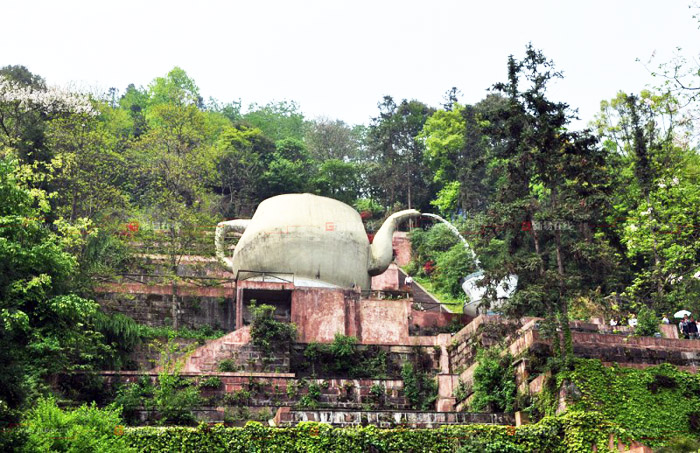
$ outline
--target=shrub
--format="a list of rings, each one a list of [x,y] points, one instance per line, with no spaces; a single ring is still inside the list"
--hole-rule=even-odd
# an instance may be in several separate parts
[[[375,403],[380,407],[384,405],[386,392],[385,388],[382,384],[374,383],[370,389],[369,394],[374,403]]]
[[[644,307],[639,311],[638,320],[638,324],[635,330],[635,336],[654,336],[654,334],[658,332],[659,328],[659,321],[654,313],[650,308]]]
[[[593,451],[595,446],[598,451],[608,451],[607,444],[610,433],[624,442],[629,440],[623,431],[612,425],[597,412],[570,412],[560,416],[547,418],[536,424],[517,427],[487,425],[445,426],[435,429],[378,429],[374,426],[346,428],[336,428],[323,423],[303,422],[294,427],[286,428],[267,427],[258,422],[247,422],[244,428],[226,428],[220,425],[209,426],[203,424],[196,428],[179,428],[157,429],[147,427],[127,429],[126,436],[131,446],[141,451],[164,452],[185,451],[189,452],[264,451],[329,452],[333,451],[354,452],[453,452],[464,446],[466,452],[480,451],[529,452],[584,452]]]
[[[154,405],[160,416],[159,423],[164,424],[193,425],[196,420],[192,410],[201,404],[201,400],[199,389],[190,382],[180,377],[178,372],[173,373],[161,372],[158,377],[158,385],[155,387],[153,397]]]
[[[122,386],[118,389],[114,402],[115,405],[122,407],[124,420],[129,424],[136,424],[140,421],[138,418],[138,410],[143,407],[147,409],[151,408],[154,389],[151,379],[147,376],[141,376],[137,382],[128,385]]]
[[[210,388],[214,389],[219,388],[222,386],[222,382],[220,378],[217,376],[210,376],[204,380],[199,383],[199,387],[204,388]]]
[[[121,435],[123,431],[120,408],[114,406],[103,409],[97,408],[95,404],[82,406],[72,410],[61,410],[53,399],[40,399],[35,407],[28,412],[24,420],[24,428],[27,434],[25,451],[30,452],[42,451],[71,452],[113,452],[124,453],[138,451],[128,446],[125,436]]]
[[[238,366],[235,361],[236,360],[230,359],[223,359],[225,360],[221,360],[218,364],[218,370],[221,372],[234,372],[238,371]]]
[[[479,411],[483,410],[497,412],[512,412],[516,394],[516,389],[514,371],[511,365],[512,357],[508,354],[502,356],[497,347],[479,351],[477,358],[478,364],[474,372],[474,381],[473,385],[474,397],[471,405],[473,409]]]
[[[245,405],[249,403],[252,395],[250,391],[243,389],[230,393],[226,393],[224,396],[224,403],[228,405],[238,406]]]
[[[403,364],[401,375],[404,382],[404,393],[410,404],[413,409],[422,410],[431,410],[434,403],[437,398],[438,385],[432,375],[421,370],[409,362]]]
[[[296,326],[292,323],[286,323],[275,320],[274,315],[275,307],[265,304],[257,306],[255,304],[251,304],[250,308],[252,316],[252,323],[250,331],[252,343],[256,346],[261,348],[264,354],[269,357],[275,351],[284,352],[288,352],[292,342],[296,340]]]

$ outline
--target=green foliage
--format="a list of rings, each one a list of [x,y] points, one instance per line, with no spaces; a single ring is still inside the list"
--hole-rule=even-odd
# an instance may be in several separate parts
[[[378,379],[385,378],[390,374],[392,365],[389,360],[386,352],[377,346],[358,346],[357,338],[340,334],[336,334],[332,343],[324,344],[313,342],[308,344],[303,353],[308,362],[306,366],[310,365],[312,374],[316,374],[358,378],[366,377]],[[298,370],[304,369],[298,363]]]
[[[652,446],[664,445],[671,437],[697,435],[691,425],[693,417],[700,405],[700,378],[696,375],[678,370],[673,365],[665,364],[640,370],[615,366],[605,367],[597,360],[587,360],[576,360],[574,370],[559,373],[556,378],[557,386],[567,382],[577,399],[569,402],[570,410],[597,411],[605,418],[627,430],[632,437],[637,439],[646,438],[645,442]]]
[[[299,406],[304,408],[313,409],[318,408],[321,394],[321,386],[314,382],[308,385],[308,390],[306,394],[302,396],[299,402]]]
[[[122,433],[123,427],[119,408],[112,408],[98,409],[94,403],[90,406],[86,405],[70,410],[59,409],[53,399],[40,399],[34,408],[29,411],[23,421],[23,429],[27,434],[27,441],[23,451],[32,452],[44,451],[61,452],[135,452],[139,450],[128,445],[129,440]]]
[[[385,96],[379,104],[379,116],[373,119],[369,127],[366,140],[368,151],[372,158],[368,165],[367,176],[372,189],[371,196],[385,206],[395,207],[399,205],[426,211],[430,209],[430,201],[434,195],[433,178],[432,173],[425,163],[423,154],[425,146],[418,137],[427,119],[433,114],[434,110],[422,102],[415,100],[403,100],[397,104],[391,96]]]
[[[411,272],[415,279],[441,301],[457,312],[461,311],[466,296],[461,286],[461,279],[474,271],[475,267],[471,254],[458,237],[443,223],[439,223],[427,230],[417,229],[412,230],[410,234],[413,252],[413,256]],[[429,275],[425,273],[424,264],[430,261],[434,263],[434,269]],[[461,226],[461,222],[457,222],[457,227]]]
[[[471,388],[460,379],[458,382],[458,384],[453,393],[457,403],[464,401],[471,393]]]
[[[258,306],[251,304],[250,308],[252,316],[252,322],[250,332],[252,343],[263,350],[264,354],[269,357],[274,352],[288,352],[292,342],[296,340],[296,325],[292,323],[286,323],[275,320],[274,315],[275,307],[263,304]]]
[[[477,356],[478,364],[474,372],[473,385],[474,397],[471,403],[471,408],[478,411],[513,412],[516,393],[515,375],[511,365],[512,357],[508,354],[501,355],[499,348],[495,347],[485,350],[480,350]]]
[[[155,384],[149,377],[142,377],[138,382],[125,385],[118,390],[114,403],[123,406],[125,416],[130,422],[134,422],[138,410],[142,409],[158,411],[158,423],[163,424],[192,425],[195,421],[193,410],[202,403],[199,387],[192,381],[181,376],[180,371],[182,364],[177,358],[182,355],[182,350],[171,338],[168,342],[160,346],[160,357],[158,365],[162,371],[158,375]]]
[[[330,346],[330,353],[334,355],[337,360],[342,360],[346,359],[355,353],[355,346],[357,345],[358,341],[356,337],[343,335],[338,333],[334,336],[334,340]]]
[[[655,450],[655,453],[682,453],[695,452],[700,451],[700,439],[680,436],[678,437],[674,437],[669,440],[666,446],[664,446]]]
[[[222,372],[235,372],[239,370],[239,367],[233,359],[222,359],[218,364],[218,370]]]
[[[635,335],[640,336],[654,336],[659,330],[659,326],[660,322],[659,319],[653,311],[647,307],[643,307],[640,311],[637,317],[638,323],[637,327],[635,329]]]
[[[376,383],[371,386],[369,393],[370,397],[377,406],[382,407],[385,402],[386,390],[384,386],[378,383]]]
[[[138,410],[142,408],[151,409],[153,406],[152,400],[154,392],[154,386],[151,380],[148,376],[141,376],[137,382],[118,387],[115,398],[113,402],[115,406],[121,407],[123,416],[126,422],[131,425],[139,424],[140,420],[138,416]]]
[[[129,353],[133,351],[136,346],[155,339],[193,339],[203,342],[210,339],[218,338],[223,335],[223,331],[215,330],[208,326],[202,326],[197,329],[182,328],[176,330],[171,327],[154,327],[138,323],[132,318],[119,313],[107,314],[99,310],[92,316],[95,327],[104,337],[106,344],[110,346],[113,353],[108,357],[104,357],[104,363],[112,369],[123,369],[128,362]]]
[[[85,230],[63,221],[50,222],[47,218],[50,214],[47,194],[41,190],[29,188],[27,182],[34,179],[30,168],[0,156],[0,377],[0,400],[5,401],[12,408],[17,408],[29,397],[34,397],[46,390],[42,381],[53,373],[93,369],[112,351],[104,343],[102,335],[96,330],[92,320],[98,309],[97,303],[79,296],[72,291],[72,278],[76,270],[77,259],[67,250],[84,244]],[[90,222],[80,222],[84,228]]]
[[[199,387],[202,388],[207,388],[216,389],[221,387],[222,383],[221,379],[217,376],[211,376],[204,379],[205,380],[199,382]]]
[[[464,446],[466,452],[483,451],[574,453],[587,453],[596,445],[597,451],[610,452],[607,446],[609,434],[623,441],[629,440],[624,431],[608,423],[597,413],[572,412],[558,417],[549,417],[536,424],[513,427],[490,425],[443,426],[436,429],[379,429],[373,426],[346,428],[334,428],[329,425],[310,422],[303,422],[292,428],[271,428],[257,422],[248,422],[244,428],[226,428],[221,425],[210,426],[202,424],[196,428],[127,428],[125,436],[130,446],[140,451],[159,452],[177,451],[200,452],[220,452],[229,451],[314,452],[319,453],[332,451],[355,452],[359,453],[368,451],[381,452],[453,452]],[[483,445],[486,450],[474,450]]]
[[[287,138],[293,138],[302,141],[305,133],[305,125],[304,116],[296,102],[282,101],[275,103],[269,103],[263,106],[254,104],[249,107],[248,111],[243,117],[244,121],[261,130],[268,137],[274,141],[281,140]]]
[[[179,373],[173,373],[161,372],[158,377],[158,385],[154,388],[153,397],[154,406],[160,416],[159,422],[163,424],[168,424],[183,425],[194,424],[196,420],[192,410],[201,404],[201,400],[199,389],[189,381],[179,376]]]
[[[423,370],[419,366],[409,362],[405,362],[402,368],[401,375],[404,382],[404,394],[409,401],[413,409],[420,410],[432,410],[438,395],[438,385],[433,375]]]
[[[231,393],[226,393],[224,396],[224,403],[228,405],[238,406],[250,404],[249,403],[252,395],[250,391],[245,389],[240,389],[236,391]]]

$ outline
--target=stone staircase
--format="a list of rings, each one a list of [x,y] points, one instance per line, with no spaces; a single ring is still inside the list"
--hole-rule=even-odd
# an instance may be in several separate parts
[[[186,356],[184,364],[181,373],[204,372],[212,372],[218,370],[218,364],[221,360],[233,358],[243,348],[249,344],[251,339],[249,326],[245,326],[219,338],[209,341]],[[161,371],[158,367],[153,371]]]

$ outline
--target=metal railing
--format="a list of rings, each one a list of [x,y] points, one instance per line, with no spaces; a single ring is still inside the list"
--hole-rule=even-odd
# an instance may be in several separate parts
[[[284,272],[259,271],[245,270],[238,270],[236,276],[236,281],[244,281],[253,278],[262,277],[262,282],[281,283],[289,283],[294,284],[294,273]],[[281,277],[283,276],[287,276],[287,278]],[[250,274],[247,276],[244,274]]]

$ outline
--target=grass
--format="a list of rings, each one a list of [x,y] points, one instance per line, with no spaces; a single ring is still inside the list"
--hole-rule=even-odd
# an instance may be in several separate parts
[[[413,276],[414,281],[418,283],[422,286],[445,306],[449,311],[456,313],[461,313],[463,309],[464,299],[459,299],[447,293],[440,290],[430,279],[425,277]]]

